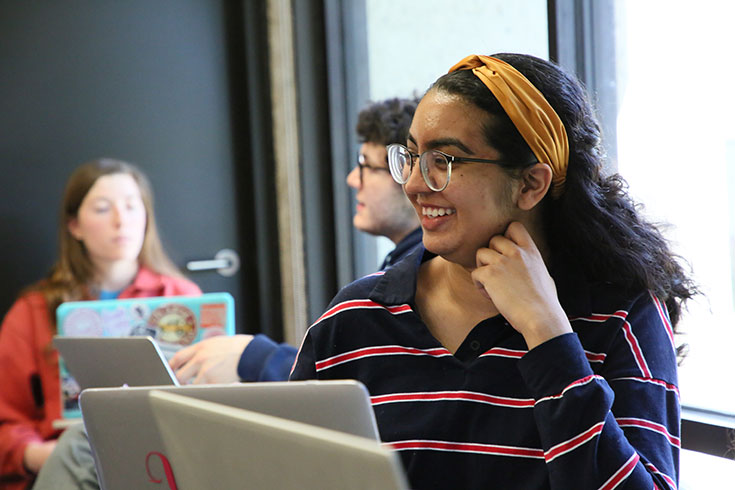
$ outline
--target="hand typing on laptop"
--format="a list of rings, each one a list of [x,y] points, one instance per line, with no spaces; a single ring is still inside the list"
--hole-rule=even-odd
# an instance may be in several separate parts
[[[220,336],[206,339],[179,351],[170,359],[169,363],[178,380],[182,384],[192,383],[196,384],[209,383],[227,383],[240,381],[237,370],[238,364],[245,349],[253,339],[253,335],[240,334],[232,336]]]

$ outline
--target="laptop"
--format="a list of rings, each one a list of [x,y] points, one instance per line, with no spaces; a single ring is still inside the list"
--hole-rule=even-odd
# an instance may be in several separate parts
[[[70,374],[74,377],[81,389],[105,387],[174,385],[178,384],[175,376],[158,345],[149,337],[65,337],[55,336],[53,342]]]
[[[161,391],[153,390],[150,394],[151,407],[165,447],[170,466],[176,473],[176,488],[183,490],[219,489],[228,488],[293,490],[300,489],[340,490],[359,489],[404,490],[408,488],[397,454],[383,447],[376,441],[313,425]]]
[[[222,292],[191,296],[157,297],[67,302],[62,304],[56,309],[57,333],[58,337],[116,337],[147,336],[153,339],[166,359],[170,359],[178,350],[206,338],[218,335],[231,335],[235,334],[234,301],[229,293]],[[62,419],[79,418],[81,414],[78,406],[79,382],[69,371],[63,357],[60,362],[60,374]],[[102,371],[100,364],[95,369]]]
[[[259,412],[331,429],[374,440],[379,440],[376,422],[367,390],[361,383],[354,381],[302,381],[298,382],[283,382],[239,383],[224,385],[202,385],[88,389],[82,392],[80,402],[85,427],[92,448],[101,488],[106,490],[139,489],[160,489],[159,483],[178,470],[169,466],[167,454],[151,412],[148,394],[153,389]]]

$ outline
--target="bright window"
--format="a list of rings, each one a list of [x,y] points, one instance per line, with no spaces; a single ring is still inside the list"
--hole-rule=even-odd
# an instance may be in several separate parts
[[[672,225],[667,231],[676,251],[691,264],[696,279],[705,295],[691,304],[680,326],[684,334],[678,339],[689,344],[689,353],[680,370],[680,385],[683,404],[735,413],[735,361],[732,353],[735,346],[735,321],[733,277],[735,270],[735,100],[733,93],[735,70],[732,59],[735,36],[732,21],[735,17],[735,4],[716,0],[684,1],[658,0],[630,0],[617,2],[618,126],[618,169],[630,185],[631,194],[644,204],[647,214],[656,222],[666,222]]]

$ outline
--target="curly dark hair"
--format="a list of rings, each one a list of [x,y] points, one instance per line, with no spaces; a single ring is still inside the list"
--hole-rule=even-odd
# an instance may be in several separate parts
[[[579,264],[588,278],[613,284],[628,289],[647,289],[666,303],[672,324],[678,324],[683,303],[699,292],[681,258],[673,253],[658,227],[644,219],[637,204],[628,195],[626,182],[619,174],[603,175],[603,164],[606,158],[601,145],[601,131],[584,88],[577,79],[551,62],[527,55],[502,53],[492,56],[508,63],[524,75],[544,96],[558,114],[567,131],[570,152],[565,187],[560,197],[553,199],[548,193],[542,204],[547,237],[553,262]],[[501,153],[501,159],[521,162],[536,161],[533,153],[490,90],[469,69],[450,73],[439,78],[430,89],[455,95],[478,107],[490,115],[483,123],[486,142]],[[518,176],[518,169],[511,169],[509,174]]]
[[[408,99],[398,98],[392,98],[370,104],[359,113],[356,131],[361,143],[373,143],[383,145],[398,143],[405,144],[414,113],[419,102],[417,98]]]

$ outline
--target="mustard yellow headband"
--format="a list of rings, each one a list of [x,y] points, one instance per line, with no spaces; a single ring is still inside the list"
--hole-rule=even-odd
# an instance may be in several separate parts
[[[470,69],[484,83],[497,99],[540,163],[548,163],[552,170],[552,185],[551,194],[553,198],[558,198],[563,191],[568,163],[569,155],[568,139],[564,125],[555,111],[535,86],[511,65],[499,59],[480,55],[472,55],[465,58],[451,68],[449,72]]]

